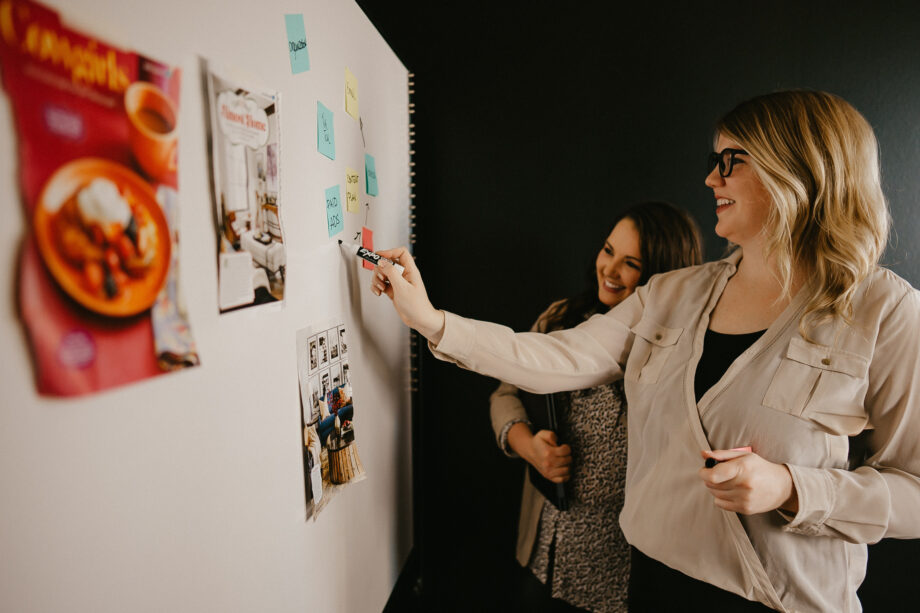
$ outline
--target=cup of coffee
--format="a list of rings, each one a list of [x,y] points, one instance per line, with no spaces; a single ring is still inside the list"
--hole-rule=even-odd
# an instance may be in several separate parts
[[[177,151],[178,139],[176,106],[162,90],[150,83],[138,81],[130,85],[125,92],[125,108],[129,121],[129,134],[131,149],[137,161],[146,174],[153,180],[163,180],[175,173],[177,166]]]

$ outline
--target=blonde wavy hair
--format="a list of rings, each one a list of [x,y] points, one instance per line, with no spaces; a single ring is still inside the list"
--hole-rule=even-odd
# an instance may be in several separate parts
[[[783,91],[757,97],[739,104],[718,122],[716,137],[720,134],[736,142],[751,155],[753,168],[773,199],[765,229],[765,256],[775,260],[785,296],[790,296],[794,272],[801,271],[812,281],[804,287],[809,291],[800,329],[806,337],[808,327],[838,316],[852,324],[852,300],[858,286],[876,267],[887,243],[891,221],[886,200],[881,188],[877,140],[871,127],[864,117],[842,98],[828,93],[815,91]]]

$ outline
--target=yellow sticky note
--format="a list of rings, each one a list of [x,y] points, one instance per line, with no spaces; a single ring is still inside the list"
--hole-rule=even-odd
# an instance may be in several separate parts
[[[347,168],[346,175],[346,210],[351,213],[358,213],[359,209],[358,194],[360,178],[358,172],[350,168]]]
[[[359,120],[358,85],[357,79],[351,71],[346,66],[345,71],[345,109],[348,114],[352,116],[355,120]]]

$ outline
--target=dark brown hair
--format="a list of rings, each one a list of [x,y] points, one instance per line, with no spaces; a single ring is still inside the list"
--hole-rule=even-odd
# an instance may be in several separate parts
[[[702,249],[699,229],[691,216],[685,210],[665,202],[651,201],[635,204],[620,212],[612,221],[599,244],[603,243],[614,227],[623,219],[630,219],[635,225],[639,236],[640,256],[642,261],[639,285],[645,284],[652,275],[683,267],[702,263]],[[546,318],[546,331],[574,327],[593,314],[605,311],[608,307],[599,300],[598,293],[595,258],[592,258],[588,271],[586,286],[580,293],[556,305]]]

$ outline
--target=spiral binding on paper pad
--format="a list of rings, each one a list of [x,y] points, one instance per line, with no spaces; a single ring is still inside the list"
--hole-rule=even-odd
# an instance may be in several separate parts
[[[409,226],[409,247],[413,254],[417,237],[416,230],[416,219],[417,221],[415,195],[415,178],[416,174],[414,157],[415,153],[416,136],[414,119],[415,111],[415,104],[412,99],[415,92],[415,78],[414,73],[408,72],[408,104],[409,122],[408,127],[409,163]],[[410,337],[410,392],[415,396],[419,391],[419,351],[422,339],[420,335],[413,330]],[[417,403],[417,398],[413,397],[413,403]]]

